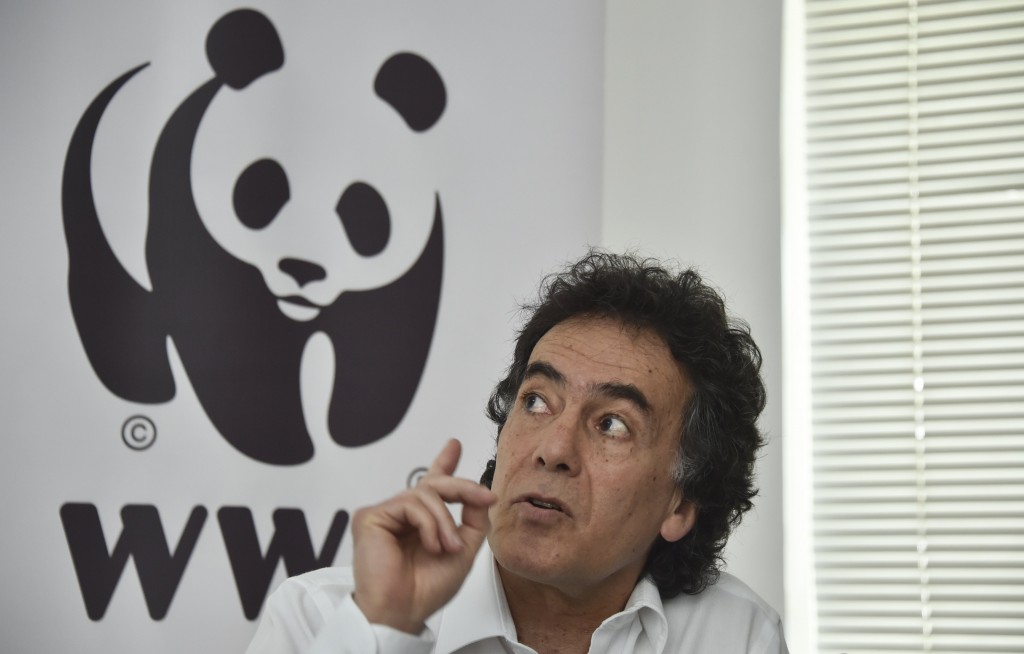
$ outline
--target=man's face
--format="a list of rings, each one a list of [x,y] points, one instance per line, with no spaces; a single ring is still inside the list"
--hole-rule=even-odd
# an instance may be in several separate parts
[[[490,510],[492,529],[488,540],[499,564],[510,573],[572,593],[592,591],[610,582],[632,586],[643,567],[647,552],[659,533],[668,540],[678,540],[691,528],[696,511],[682,496],[672,478],[689,384],[662,339],[650,330],[633,330],[612,319],[572,319],[556,325],[535,345],[523,383],[499,439],[497,461],[492,488],[500,499]]]

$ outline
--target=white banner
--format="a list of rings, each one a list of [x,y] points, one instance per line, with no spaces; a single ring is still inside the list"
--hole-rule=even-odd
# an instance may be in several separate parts
[[[406,487],[450,436],[466,445],[460,474],[478,478],[492,450],[494,429],[482,415],[488,393],[508,363],[519,301],[532,295],[540,276],[600,239],[604,6],[593,2],[257,2],[245,7],[225,3],[79,2],[49,0],[0,6],[0,63],[5,90],[2,129],[4,190],[2,368],[2,644],[6,652],[231,652],[245,648],[267,591],[289,574],[350,559],[349,514]]]

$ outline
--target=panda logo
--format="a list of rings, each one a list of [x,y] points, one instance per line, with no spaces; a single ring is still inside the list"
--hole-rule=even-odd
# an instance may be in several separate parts
[[[326,265],[297,257],[282,257],[270,271],[232,255],[214,239],[200,215],[192,185],[193,151],[202,118],[225,85],[236,92],[284,67],[284,51],[275,27],[263,14],[245,8],[223,15],[208,32],[205,51],[214,75],[178,105],[162,130],[153,151],[148,193],[148,230],[144,249],[153,290],[143,287],[120,265],[102,231],[92,189],[91,156],[99,122],[118,91],[149,64],[134,67],[110,83],[85,110],[70,140],[63,173],[62,212],[69,257],[69,297],[75,324],[89,362],[103,385],[120,398],[137,403],[166,403],[177,394],[165,340],[171,337],[198,399],[213,426],[238,452],[261,462],[282,465],[303,463],[313,456],[313,443],[305,424],[300,393],[300,359],[306,343],[315,332],[326,333],[334,348],[335,375],[326,422],[332,439],[341,446],[363,446],[391,434],[406,413],[422,375],[436,322],[443,270],[443,230],[440,198],[435,190],[419,210],[426,242],[404,273],[375,287],[323,291],[330,277]],[[402,51],[386,59],[377,70],[372,91],[382,111],[397,112],[408,131],[422,133],[435,125],[446,108],[446,87],[433,65],[417,54]],[[395,234],[387,201],[370,179],[340,187],[336,205],[325,208],[336,213],[354,256],[371,260],[386,251]],[[285,168],[274,158],[261,157],[240,170],[231,194],[235,220],[253,233],[266,229],[290,202],[291,189]]]

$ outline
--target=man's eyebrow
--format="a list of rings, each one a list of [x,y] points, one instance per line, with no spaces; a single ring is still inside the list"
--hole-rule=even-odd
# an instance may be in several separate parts
[[[603,396],[618,399],[622,399],[632,403],[642,412],[649,415],[652,411],[650,403],[642,391],[633,384],[613,382],[605,382],[607,383],[598,384],[595,388],[596,393]]]
[[[592,386],[591,393],[609,398],[625,400],[633,404],[642,412],[649,415],[652,411],[651,405],[645,394],[633,384],[617,382],[606,382]],[[524,380],[533,377],[543,377],[559,385],[565,385],[567,381],[565,375],[547,361],[534,361],[528,365],[524,375]]]
[[[543,361],[536,361],[529,364],[525,372],[523,379],[528,379],[532,377],[539,376],[544,377],[560,385],[564,385],[566,381],[565,376],[552,365]]]

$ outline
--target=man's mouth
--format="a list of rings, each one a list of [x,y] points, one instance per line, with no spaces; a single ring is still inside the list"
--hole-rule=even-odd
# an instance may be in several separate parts
[[[537,507],[545,509],[562,510],[555,504],[535,499],[530,499],[528,502]]]
[[[537,508],[550,511],[557,511],[569,515],[569,512],[563,504],[555,498],[528,495],[522,497],[519,501],[527,503]]]

